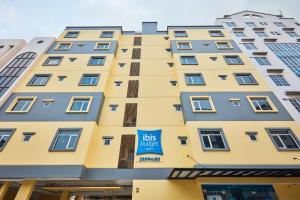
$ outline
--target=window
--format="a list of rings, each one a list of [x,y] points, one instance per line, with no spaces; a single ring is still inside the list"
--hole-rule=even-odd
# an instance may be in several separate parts
[[[268,25],[267,22],[258,22],[262,25]]]
[[[299,141],[298,140],[294,134],[291,129],[287,129],[283,128],[281,129],[266,129],[272,140],[277,148],[277,149],[282,150],[298,150],[300,147]]]
[[[243,43],[244,47],[249,50],[256,50],[257,48],[254,43]]]
[[[224,35],[221,31],[215,30],[217,31],[209,31],[210,36],[213,37],[224,37]]]
[[[96,86],[98,82],[99,78],[100,75],[98,74],[83,74],[79,83],[79,85],[84,86]]]
[[[50,151],[75,151],[82,129],[58,129],[57,133],[53,141],[49,150]]]
[[[268,36],[265,32],[261,31],[257,32],[254,32],[258,35],[256,36],[263,37],[268,37]]]
[[[281,22],[274,22],[274,24],[278,27],[286,27],[286,25],[285,25]]]
[[[249,73],[236,73],[234,74],[237,81],[240,85],[257,85],[257,83],[253,76]]]
[[[229,42],[225,42],[221,41],[223,42],[216,42],[217,48],[220,49],[233,49],[230,43]]]
[[[60,75],[59,77],[58,75],[58,80],[61,81],[62,81],[66,78],[68,77],[64,75]]]
[[[29,111],[36,99],[36,97],[17,97],[13,102],[8,108],[6,112],[12,112],[23,113],[27,113]]]
[[[98,42],[97,41],[95,48],[97,50],[108,50],[110,47],[110,43]]]
[[[89,61],[88,64],[89,65],[104,65],[105,61],[105,57],[103,56],[92,56]]]
[[[281,35],[279,32],[275,31],[271,31],[271,34],[274,35]]]
[[[289,86],[289,83],[287,82],[283,76],[284,75],[269,75],[269,76],[272,80],[277,86]]]
[[[72,97],[69,104],[66,112],[71,113],[87,113],[89,110],[91,104],[92,98],[92,97],[84,97],[77,96],[79,97]]]
[[[62,51],[69,50],[71,47],[72,43],[59,43],[56,48],[56,50]]]
[[[123,81],[114,81],[115,85],[117,86],[121,86],[122,82]]]
[[[231,101],[233,106],[236,107],[240,107],[240,99],[230,99],[230,101]]]
[[[132,55],[132,59],[140,59],[141,57],[141,48],[133,48]]]
[[[112,136],[104,136],[102,137],[103,141],[103,144],[106,145],[110,145],[111,141],[113,138]]]
[[[198,129],[200,135],[201,141],[202,146],[204,150],[229,150],[229,148],[224,135],[222,129]]]
[[[134,127],[136,126],[137,116],[137,105],[139,104],[135,103],[126,103],[125,108],[125,110],[123,122],[123,127]]]
[[[230,65],[240,65],[244,64],[243,61],[238,57],[240,56],[224,56],[224,58],[227,64]]]
[[[176,86],[177,85],[177,81],[175,80],[171,80],[170,82],[172,86]]]
[[[50,78],[51,76],[51,74],[38,74],[34,75],[27,85],[30,86],[45,86]]]
[[[190,99],[192,106],[193,112],[216,112],[215,108],[212,101],[211,97],[207,96],[191,96]]]
[[[129,80],[128,84],[127,97],[128,98],[137,98],[138,96],[139,80]]]
[[[176,111],[181,111],[182,108],[181,104],[176,104],[172,105],[174,106]]]
[[[249,95],[247,98],[250,103],[250,104],[255,112],[277,112],[277,110],[269,98],[264,96],[253,96],[249,97]]]
[[[177,37],[188,37],[187,32],[185,31],[174,31],[174,36]]]
[[[300,114],[300,99],[289,99],[289,100],[291,103]]]
[[[229,27],[236,27],[236,24],[233,22],[225,22],[225,24]]]
[[[67,32],[65,36],[63,37],[66,38],[77,38],[79,36],[79,32],[77,31],[70,31],[72,32]]]
[[[133,45],[136,46],[141,46],[142,41],[142,37],[134,37],[134,41]]]
[[[181,61],[181,64],[184,65],[197,65],[198,64],[196,59],[195,56],[182,56],[180,57]]]
[[[250,27],[256,28],[257,27],[255,23],[253,22],[245,22],[246,25]]]
[[[191,49],[192,48],[190,42],[177,42],[177,48],[180,49]]]
[[[118,104],[112,104],[108,105],[110,106],[112,112],[115,112],[117,110]]]
[[[185,74],[185,80],[187,85],[205,85],[205,82],[203,77],[202,74],[198,73],[194,74]]]
[[[50,108],[54,101],[54,99],[43,99],[43,108]]]
[[[257,142],[257,132],[247,132],[245,133],[249,136],[250,140],[255,142],[256,140]]]
[[[102,38],[112,38],[113,36],[113,31],[103,31],[100,36]]]
[[[23,140],[24,142],[28,142],[35,133],[36,132],[23,132],[23,137],[24,135]]]
[[[140,72],[140,63],[138,62],[132,62],[130,67],[130,71],[129,75],[132,76],[139,76]]]
[[[286,32],[286,34],[287,34],[291,37],[299,37],[299,36],[296,32],[290,31],[291,32]]]
[[[178,136],[178,140],[179,139],[181,145],[187,145],[187,137],[185,136]]]
[[[218,75],[219,78],[221,78],[221,80],[226,80],[227,79],[227,75]]]
[[[43,65],[46,66],[58,66],[61,62],[63,57],[59,56],[55,57],[48,57],[44,63]]]
[[[259,65],[264,66],[268,66],[272,64],[268,61],[267,57],[255,57],[255,59]]]
[[[0,151],[2,151],[3,150],[5,146],[8,142],[12,135],[15,131],[15,129],[0,129]]]
[[[240,31],[238,32],[232,32],[234,33],[236,37],[246,37],[245,33]]]

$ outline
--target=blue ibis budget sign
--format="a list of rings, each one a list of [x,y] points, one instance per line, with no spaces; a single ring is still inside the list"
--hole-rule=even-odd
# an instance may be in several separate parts
[[[163,155],[161,143],[161,130],[142,130],[138,129],[138,148],[136,153],[137,155],[144,154],[156,154]]]

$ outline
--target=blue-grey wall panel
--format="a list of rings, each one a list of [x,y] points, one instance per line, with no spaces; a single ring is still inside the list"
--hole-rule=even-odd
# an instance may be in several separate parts
[[[234,41],[232,40],[229,41],[233,48],[234,49],[223,50],[225,49],[218,49],[215,43],[216,40],[177,40],[178,41],[182,41],[191,42],[192,48],[192,49],[181,50],[177,49],[177,47],[176,40],[172,40],[171,39],[171,44],[172,52],[176,54],[177,53],[241,53],[241,51],[240,49]]]
[[[69,50],[55,50],[55,49],[59,42],[54,42],[49,49],[48,48],[47,54],[115,54],[117,50],[118,45],[117,41],[113,40],[101,40],[97,41],[69,41],[72,42],[72,45]],[[110,48],[107,50],[96,50],[94,49],[97,42],[110,42]],[[82,45],[79,44],[84,44]]]
[[[104,95],[102,92],[96,93],[85,92],[69,93],[53,93],[13,93],[3,105],[0,109],[0,121],[94,121],[98,122],[100,115],[104,99]],[[72,114],[70,113],[66,113],[67,107],[72,97],[73,96],[93,96],[92,104],[88,113],[76,113]],[[5,112],[10,105],[17,96],[34,96],[38,97],[28,113],[7,113]],[[54,99],[54,101],[49,108],[43,108],[43,99]]]
[[[182,92],[180,96],[183,110],[184,121],[292,121],[292,118],[277,98],[272,92]],[[278,112],[272,113],[256,113],[252,108],[246,97],[247,96],[268,96],[273,103],[277,107]],[[190,102],[190,96],[211,96],[213,102],[216,109],[216,113],[197,113],[192,111],[192,106]],[[240,98],[240,107],[234,106],[232,105],[231,98]]]

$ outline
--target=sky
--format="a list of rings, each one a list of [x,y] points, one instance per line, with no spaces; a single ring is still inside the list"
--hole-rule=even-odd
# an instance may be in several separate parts
[[[123,30],[130,30],[141,31],[141,21],[158,21],[158,30],[166,30],[167,25],[210,25],[214,24],[217,17],[222,17],[226,14],[229,14],[245,10],[251,10],[276,14],[283,13],[284,17],[290,17],[295,18],[298,22],[300,19],[300,0],[0,0],[0,38],[5,39],[25,39],[28,41],[33,37],[58,37],[66,26],[92,26],[119,25],[123,26]]]

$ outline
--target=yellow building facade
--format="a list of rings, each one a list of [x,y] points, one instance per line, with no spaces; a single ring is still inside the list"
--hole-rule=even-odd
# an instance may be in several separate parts
[[[37,60],[26,74],[12,89],[12,93],[2,104],[0,111],[0,178],[1,182],[0,199],[30,199],[34,200],[75,199],[133,199],[137,200],[168,199],[199,199],[214,200],[237,199],[284,199],[295,200],[300,198],[300,159],[299,148],[300,128],[281,104],[247,57],[232,39],[228,31],[221,26],[169,26],[166,31],[157,31],[157,22],[143,22],[142,32],[123,31],[121,27],[67,27],[62,33]]]

